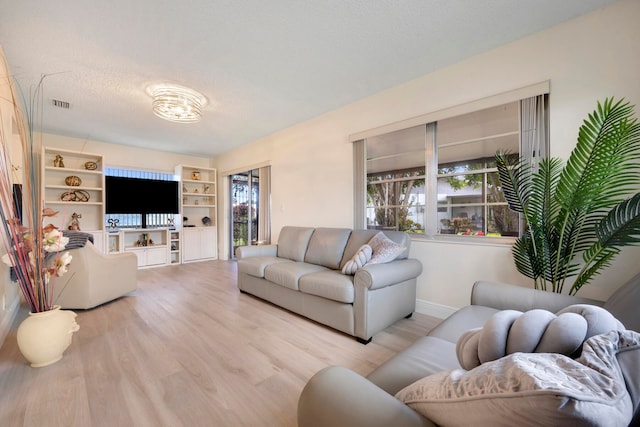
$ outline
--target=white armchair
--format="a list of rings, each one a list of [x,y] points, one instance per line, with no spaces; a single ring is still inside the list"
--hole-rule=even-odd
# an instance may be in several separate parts
[[[113,300],[137,289],[137,256],[132,253],[125,253],[105,255],[98,250],[91,242],[87,241],[84,247],[68,250],[73,257],[67,272],[61,277],[55,277],[53,303],[67,309],[88,309]]]

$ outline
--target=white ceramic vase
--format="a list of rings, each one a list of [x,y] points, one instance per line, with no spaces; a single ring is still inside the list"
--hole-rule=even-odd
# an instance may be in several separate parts
[[[75,320],[77,314],[72,311],[61,310],[59,305],[55,305],[51,310],[37,313],[31,313],[20,325],[17,332],[17,344],[22,354],[30,363],[32,367],[42,367],[55,363],[61,359],[64,352],[71,343],[73,333],[79,330],[79,326]]]

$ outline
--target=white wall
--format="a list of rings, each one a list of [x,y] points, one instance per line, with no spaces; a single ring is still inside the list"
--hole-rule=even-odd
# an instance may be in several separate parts
[[[544,81],[551,80],[550,109],[551,155],[566,158],[574,145],[581,122],[595,107],[597,101],[609,96],[626,99],[640,106],[640,88],[638,84],[640,28],[637,24],[640,13],[640,2],[636,0],[621,0],[601,10],[477,56],[302,123],[215,158],[214,162],[219,171],[228,171],[267,161],[272,165],[272,229],[275,242],[282,225],[295,225],[351,227],[353,223],[352,153],[348,135]],[[418,284],[419,309],[437,314],[446,313],[449,308],[467,305],[472,282],[479,279],[511,282],[529,286],[529,280],[515,272],[508,246],[473,245],[414,240],[410,255],[420,260],[425,267]],[[581,296],[605,299],[622,283],[640,271],[639,259],[640,249],[634,248],[624,252],[611,269],[580,291]],[[228,224],[225,211],[228,200],[222,199],[223,205],[219,209],[221,232],[221,254],[228,256]]]
[[[18,134],[14,132],[12,124],[14,120],[14,107],[12,101],[12,96],[9,79],[7,77],[10,73],[5,66],[4,54],[0,46],[0,141],[2,144],[2,151],[8,153],[10,165],[19,167],[22,163],[22,157],[20,139]],[[17,313],[19,304],[19,297],[18,286],[9,280],[9,267],[0,261],[0,347]],[[22,170],[13,173],[14,183],[22,183]],[[5,244],[0,244],[0,256],[6,253]]]

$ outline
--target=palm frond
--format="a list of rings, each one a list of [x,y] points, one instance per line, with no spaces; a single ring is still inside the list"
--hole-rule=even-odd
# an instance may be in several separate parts
[[[524,213],[527,206],[530,194],[531,176],[531,169],[529,165],[519,161],[514,161],[509,152],[498,151],[495,156],[500,184],[502,188],[505,199],[510,209],[518,213]]]
[[[622,202],[613,208],[606,217],[603,218],[595,229],[596,234],[600,243],[603,247],[607,247],[635,245],[640,244],[640,193],[636,193],[633,197]]]
[[[556,158],[544,159],[540,162],[538,170],[531,178],[531,185],[529,189],[530,193],[527,202],[529,203],[527,221],[541,227],[546,231],[551,227],[551,219],[557,215],[559,209],[559,205],[555,197],[555,193],[562,169],[562,160]]]
[[[536,284],[538,279],[543,275],[544,268],[539,259],[539,258],[534,255],[536,252],[532,247],[534,241],[530,236],[527,230],[519,239],[517,239],[512,248],[512,252],[516,269],[522,274],[532,279]]]
[[[610,266],[613,259],[620,251],[619,249],[614,247],[606,248],[602,247],[598,241],[588,250],[584,254],[585,259],[589,259],[589,261],[585,263],[583,268],[577,276],[576,279],[570,289],[569,294],[574,295],[578,292],[581,287],[589,283],[593,277],[600,273],[603,268]]]
[[[558,201],[567,211],[584,210],[606,206],[612,206],[620,195],[627,193],[640,178],[636,162],[640,145],[640,126],[633,117],[634,109],[631,104],[622,100],[614,103],[611,97],[602,103],[598,103],[598,107],[581,126],[577,143],[568,160],[561,177],[557,190]]]

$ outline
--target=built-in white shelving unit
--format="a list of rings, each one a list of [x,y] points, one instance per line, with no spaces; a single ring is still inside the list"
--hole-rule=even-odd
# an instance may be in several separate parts
[[[183,217],[181,235],[181,259],[183,263],[207,260],[217,258],[217,173],[216,169],[196,166],[180,165],[176,169],[176,174],[180,177],[181,183],[180,202],[182,217]]]
[[[94,237],[94,246],[105,252],[104,229],[104,190],[103,159],[102,155],[49,147],[44,147],[43,152],[43,184],[44,206],[58,212],[57,216],[48,219],[52,224],[61,229],[68,229],[74,213],[78,215],[78,219],[81,231],[91,233]]]

